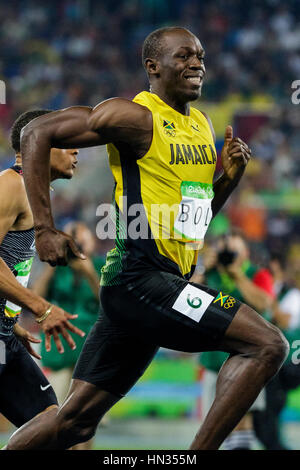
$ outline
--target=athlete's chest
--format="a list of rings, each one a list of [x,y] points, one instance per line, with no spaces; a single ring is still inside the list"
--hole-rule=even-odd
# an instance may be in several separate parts
[[[161,175],[173,174],[183,179],[199,181],[204,177],[205,181],[213,175],[217,159],[216,151],[212,135],[207,126],[190,116],[175,117],[167,113],[155,113],[153,121],[153,137],[152,144],[146,159],[142,159],[140,163],[145,169],[147,168],[153,172],[157,171]]]

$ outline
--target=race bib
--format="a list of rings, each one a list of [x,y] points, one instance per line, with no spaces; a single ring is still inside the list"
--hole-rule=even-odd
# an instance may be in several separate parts
[[[175,310],[197,322],[199,322],[213,300],[214,296],[211,295],[201,289],[190,284],[188,284],[182,291],[171,308],[175,309]]]
[[[18,263],[15,267],[14,265],[14,270],[16,277],[17,281],[24,287],[27,287],[28,282],[30,274],[31,267],[33,262],[33,257],[28,260]],[[4,310],[5,316],[12,318],[20,314],[21,310],[21,307],[13,303],[14,302],[7,301],[5,305]]]
[[[174,238],[182,241],[188,244],[191,249],[199,249],[203,244],[204,238],[210,222],[212,218],[212,214],[211,203],[214,196],[213,188],[211,184],[191,182],[181,182],[181,189],[182,199],[180,203],[178,213],[174,225]]]

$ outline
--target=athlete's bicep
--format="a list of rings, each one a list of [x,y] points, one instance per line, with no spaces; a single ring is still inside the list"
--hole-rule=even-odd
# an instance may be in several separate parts
[[[92,111],[92,107],[76,106],[49,113],[36,118],[24,127],[21,137],[21,144],[24,144],[28,137],[29,137],[38,143],[47,141],[51,147],[62,148],[79,148],[100,145],[104,143],[98,133],[90,129],[88,125],[88,120]]]
[[[57,111],[52,112],[34,119],[23,129],[21,142],[24,144],[29,136],[38,143],[47,141],[51,147],[62,148],[80,148],[119,142],[134,144],[138,144],[152,132],[152,113],[146,108],[123,98],[112,98],[101,103],[94,108],[81,106],[72,107]]]
[[[112,98],[101,103],[94,108],[89,118],[89,129],[98,133],[101,138],[107,143],[122,143],[132,145],[132,146],[151,143],[153,124],[152,115],[151,111],[147,108],[124,98]]]

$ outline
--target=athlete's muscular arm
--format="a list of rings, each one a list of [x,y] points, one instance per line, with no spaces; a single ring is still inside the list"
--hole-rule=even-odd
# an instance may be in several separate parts
[[[10,230],[21,211],[22,201],[26,196],[23,185],[20,181],[20,177],[14,173],[4,172],[0,177],[0,245],[9,230]],[[37,317],[42,316],[49,306],[49,302],[44,299],[19,283],[3,259],[0,256],[0,297],[4,298],[30,311]],[[83,332],[71,324],[68,320],[77,317],[77,315],[71,315],[58,307],[53,305],[51,315],[41,323],[41,328],[45,332],[47,341],[46,348],[50,351],[50,336],[53,335],[58,351],[63,352],[62,344],[59,338],[58,333],[62,334],[72,349],[76,347],[72,337],[67,333],[66,328],[80,336],[84,336]],[[26,341],[24,330],[21,337]],[[21,336],[20,331],[17,326],[18,336]]]
[[[212,204],[212,208],[213,216],[215,216],[222,207],[232,192],[238,184],[243,174],[247,164],[251,156],[251,151],[247,145],[240,138],[233,138],[233,131],[231,125],[226,127],[224,143],[221,154],[221,161],[224,172],[218,180],[214,183],[213,187],[215,195]]]
[[[11,174],[8,171],[3,173],[0,177],[0,244],[1,244],[6,234],[11,228],[20,212],[19,203],[19,196],[22,190],[18,180],[19,176]],[[31,294],[31,291],[23,287],[16,279],[7,265],[4,260],[0,256],[0,296],[5,298],[15,303],[21,307],[29,309],[29,310],[44,313],[49,304],[43,299]]]
[[[32,312],[37,318],[42,316],[49,306],[49,302],[44,299],[29,289],[22,286],[17,280],[5,262],[0,257],[0,296]],[[46,336],[46,350],[49,351],[51,347],[50,344],[51,335],[53,335],[56,346],[59,352],[64,352],[59,336],[60,333],[65,338],[71,349],[75,349],[76,345],[71,336],[68,334],[67,329],[81,336],[85,335],[83,331],[71,324],[68,320],[76,318],[79,315],[71,315],[55,305],[52,305],[51,315],[41,323],[41,327]]]
[[[76,148],[100,145],[112,142],[118,147],[126,146],[134,156],[139,157],[146,153],[150,145],[152,136],[152,114],[148,109],[130,101],[120,98],[114,98],[101,103],[93,109],[88,107],[73,107],[47,114],[33,120],[25,127],[21,141],[21,149],[23,161],[23,170],[27,193],[33,214],[36,233],[36,246],[41,260],[46,261],[53,265],[60,264],[64,266],[72,255],[84,259],[84,256],[80,253],[71,237],[55,229],[51,209],[49,193],[50,176],[49,167],[49,156],[51,147],[62,148]]]

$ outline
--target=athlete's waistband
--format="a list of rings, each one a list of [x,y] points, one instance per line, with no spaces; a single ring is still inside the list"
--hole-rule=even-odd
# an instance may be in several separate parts
[[[143,273],[159,271],[166,272],[188,280],[192,276],[192,271],[185,275],[182,274],[178,265],[168,258],[160,254],[156,254],[151,257],[142,251],[135,247],[130,247],[130,249],[123,251],[116,247],[107,253],[106,262],[105,266],[101,269],[101,286],[117,285],[126,283],[140,277]]]
[[[144,252],[137,247],[133,246],[126,254],[124,258],[124,272],[132,271],[132,269],[137,269],[137,271],[144,270],[149,270],[149,269],[162,271],[171,273],[181,277],[189,279],[192,273],[193,272],[183,275],[178,264],[167,257],[159,253],[156,253],[151,256],[147,253]]]
[[[10,317],[5,316],[4,311],[4,307],[3,309],[1,305],[0,310],[0,337],[2,336],[7,337],[12,335],[14,326],[17,322],[18,321],[18,317],[8,318]]]

